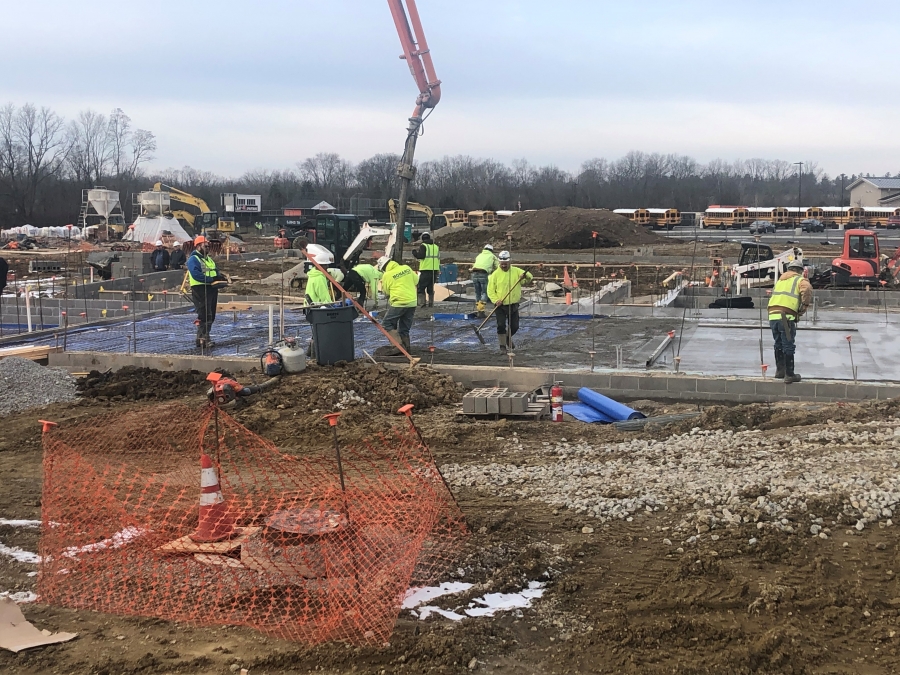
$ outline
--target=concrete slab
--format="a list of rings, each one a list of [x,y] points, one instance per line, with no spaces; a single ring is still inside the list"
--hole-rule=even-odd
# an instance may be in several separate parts
[[[710,375],[727,375],[754,376],[760,373],[760,331],[725,325],[718,327],[705,325],[698,327],[681,348],[681,369],[690,372],[700,372]],[[845,331],[823,328],[810,327],[801,331],[798,337],[797,370],[806,378],[839,379],[853,379]],[[900,349],[888,336],[887,332],[868,325],[860,325],[852,341],[853,357],[858,379],[881,381],[900,381],[900,357],[892,362],[891,356],[900,356]],[[773,368],[772,336],[769,330],[762,330],[763,359]],[[870,338],[878,347],[880,358],[876,360],[869,345]]]

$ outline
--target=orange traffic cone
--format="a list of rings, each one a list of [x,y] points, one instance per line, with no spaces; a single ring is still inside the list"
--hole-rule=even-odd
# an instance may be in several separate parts
[[[572,285],[570,277],[567,266],[565,268],[564,266],[563,286],[568,288],[572,288]]]
[[[201,457],[201,488],[199,522],[197,530],[189,535],[191,540],[198,542],[215,542],[228,539],[238,533],[234,526],[234,520],[223,497],[217,474],[211,459],[207,454],[203,453]]]

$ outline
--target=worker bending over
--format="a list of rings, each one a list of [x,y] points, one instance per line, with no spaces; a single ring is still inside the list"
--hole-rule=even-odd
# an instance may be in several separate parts
[[[383,274],[381,282],[383,291],[387,297],[389,308],[385,314],[382,325],[387,332],[409,352],[410,348],[410,333],[413,323],[417,300],[417,286],[415,272],[408,266],[399,263],[386,256],[382,256],[378,262],[378,268]]]
[[[379,280],[382,278],[382,274],[375,266],[368,264],[358,264],[351,269],[347,274],[344,281],[344,287],[347,291],[359,293],[357,300],[360,305],[365,306],[366,301],[369,296],[374,300],[374,308],[378,308],[378,300],[377,289]]]
[[[473,265],[471,278],[473,283],[475,295],[477,313],[480,318],[484,318],[486,305],[488,281],[490,275],[498,268],[499,262],[493,251],[493,246],[487,243],[482,250],[477,256]]]
[[[331,283],[323,272],[311,262],[306,262],[305,267],[307,278],[305,297],[306,304],[328,304],[336,301],[335,290]],[[303,249],[308,258],[315,261],[320,266],[327,269],[327,273],[339,284],[344,280],[344,275],[340,269],[328,266],[333,265],[334,259],[333,254],[323,246],[314,245]]]
[[[768,303],[768,315],[774,340],[776,367],[775,377],[783,380],[787,384],[801,381],[801,376],[795,373],[795,342],[798,318],[804,314],[812,301],[812,287],[809,281],[803,277],[803,263],[796,259],[789,263],[787,270],[776,283]]]
[[[521,287],[523,283],[530,282],[533,277],[530,272],[511,265],[511,257],[509,251],[502,251],[499,255],[499,268],[490,275],[488,283],[487,294],[492,303],[496,304],[495,315],[501,352],[514,349],[512,338],[519,329],[519,304],[521,300]]]
[[[215,262],[209,254],[209,247],[206,238],[201,235],[194,238],[194,249],[187,262],[192,299],[196,311],[198,316],[196,346],[203,348],[210,348],[214,345],[210,337],[210,331],[216,315],[219,288],[227,284],[226,278],[218,273]]]
[[[434,286],[439,276],[440,268],[440,258],[439,247],[433,243],[429,233],[424,233],[421,238],[421,245],[412,252],[413,257],[419,260],[419,278],[417,290],[421,307],[434,307]],[[426,305],[426,293],[428,298]]]

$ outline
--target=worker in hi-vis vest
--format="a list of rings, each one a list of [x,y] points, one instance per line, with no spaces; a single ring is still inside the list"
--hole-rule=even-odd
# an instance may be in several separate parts
[[[768,304],[768,315],[774,340],[776,367],[775,377],[782,380],[787,384],[801,381],[801,376],[795,373],[795,342],[798,318],[803,315],[812,301],[812,285],[803,275],[804,266],[802,261],[795,259],[788,264],[787,270],[774,285]]]
[[[419,279],[417,289],[419,303],[421,307],[433,307],[434,301],[434,286],[439,276],[440,268],[440,258],[439,247],[433,243],[430,234],[424,233],[421,238],[421,245],[413,253],[413,257],[419,260]],[[428,298],[427,305],[425,299],[427,293]]]
[[[218,273],[215,262],[209,254],[209,245],[207,239],[201,235],[194,238],[194,249],[187,261],[192,301],[198,316],[196,346],[202,348],[211,348],[215,344],[211,341],[210,334],[211,327],[216,317],[217,303],[219,289],[227,284],[227,279]]]

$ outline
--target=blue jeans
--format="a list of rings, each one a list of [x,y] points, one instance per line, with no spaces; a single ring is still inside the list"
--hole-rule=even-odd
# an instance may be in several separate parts
[[[416,307],[390,307],[385,314],[382,323],[383,328],[388,331],[397,330],[400,335],[404,337],[408,337],[412,326]]]
[[[487,301],[488,274],[483,271],[473,271],[471,278],[472,279],[475,293],[475,298],[476,302]]]
[[[782,319],[770,320],[770,326],[774,340],[774,348],[781,351],[786,355],[795,355],[795,341],[797,330],[797,326],[795,321],[788,319],[789,332],[786,332]]]

